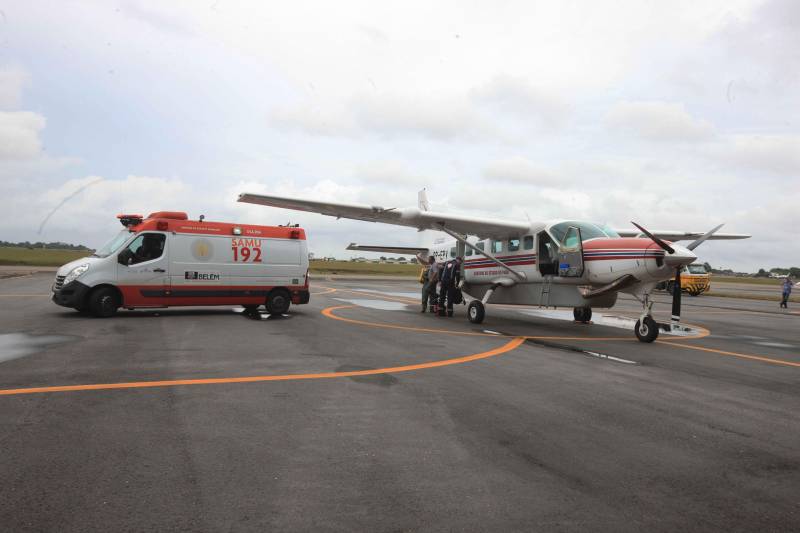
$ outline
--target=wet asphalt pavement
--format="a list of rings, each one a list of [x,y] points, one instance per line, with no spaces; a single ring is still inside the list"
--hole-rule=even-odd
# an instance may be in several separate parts
[[[48,300],[51,273],[0,280],[0,522],[3,531],[643,531],[793,531],[800,527],[800,314],[779,312],[774,303],[712,297],[684,298],[684,321],[699,327],[702,338],[685,339],[663,336],[651,346],[637,342],[630,329],[601,325],[639,314],[636,302],[625,298],[612,312],[595,311],[597,323],[585,326],[551,318],[535,310],[489,306],[485,324],[469,325],[462,306],[451,319],[422,315],[411,298],[419,289],[417,283],[385,281],[316,281],[310,305],[294,307],[286,318],[257,320],[231,308],[187,308],[128,312],[100,321],[54,305]],[[657,318],[669,317],[669,304],[656,304]],[[70,386],[74,390],[30,392],[25,389]]]

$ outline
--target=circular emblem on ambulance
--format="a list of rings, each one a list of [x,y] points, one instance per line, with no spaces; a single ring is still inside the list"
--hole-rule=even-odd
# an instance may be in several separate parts
[[[207,239],[196,239],[191,246],[191,252],[194,258],[199,261],[209,261],[213,255],[213,244]]]

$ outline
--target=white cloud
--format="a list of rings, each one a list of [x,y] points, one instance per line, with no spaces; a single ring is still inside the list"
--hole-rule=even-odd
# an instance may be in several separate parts
[[[22,91],[24,86],[28,80],[28,73],[21,68],[11,67],[0,68],[0,109],[16,109],[20,106]]]
[[[688,142],[707,139],[713,136],[714,132],[712,125],[707,121],[692,117],[685,109],[683,104],[666,102],[653,101],[649,102],[619,102],[610,111],[606,117],[607,125],[613,129],[618,128],[632,133],[641,138],[654,141],[681,141]]]
[[[744,167],[758,172],[791,177],[800,180],[800,135],[737,135],[732,137],[724,147],[717,149],[715,153],[718,158],[732,168],[739,168]]]
[[[396,160],[373,160],[356,166],[354,174],[358,180],[371,185],[388,185],[394,187],[416,187],[424,184],[430,180],[422,175],[416,174],[411,171],[404,162]]]
[[[22,111],[0,111],[0,161],[7,160],[30,159],[38,156],[41,152],[41,142],[39,136],[40,132],[44,129],[46,122],[44,117],[38,113]]]
[[[487,83],[473,90],[471,95],[477,102],[489,105],[491,108],[507,114],[517,120],[546,129],[555,129],[561,127],[567,119],[569,109],[566,103],[554,90],[534,85],[524,78],[507,75],[502,75],[495,77]]]
[[[486,167],[483,171],[484,178],[491,181],[500,181],[522,185],[552,186],[562,182],[556,178],[555,173],[540,166],[535,164],[525,157],[519,156],[492,161]]]

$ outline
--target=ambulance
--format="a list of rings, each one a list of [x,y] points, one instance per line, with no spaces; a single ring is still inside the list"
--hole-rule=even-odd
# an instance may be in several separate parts
[[[186,212],[154,212],[148,216],[125,214],[117,215],[124,229],[91,256],[68,263],[58,270],[52,290],[52,299],[56,304],[86,312],[98,317],[112,317],[118,309],[163,308],[177,306],[239,305],[252,312],[263,305],[271,315],[285,314],[291,304],[305,304],[309,302],[308,249],[304,230],[296,226],[262,226],[204,221],[202,216],[197,220],[189,220]]]

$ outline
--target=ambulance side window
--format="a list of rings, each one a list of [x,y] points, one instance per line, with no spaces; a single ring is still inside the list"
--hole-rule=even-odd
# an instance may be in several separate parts
[[[147,233],[138,236],[123,250],[118,254],[118,262],[124,265],[132,265],[160,258],[163,253],[166,236],[163,234]]]

